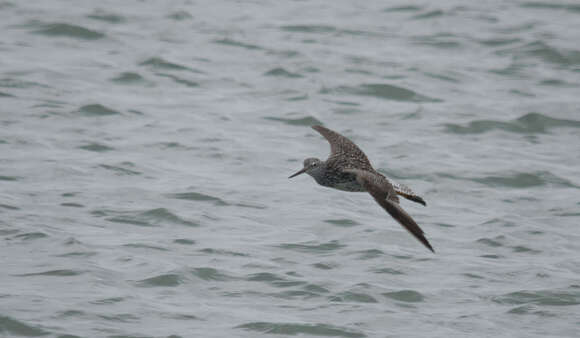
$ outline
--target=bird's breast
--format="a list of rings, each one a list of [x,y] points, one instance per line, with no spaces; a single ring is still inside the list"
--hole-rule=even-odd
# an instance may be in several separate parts
[[[355,176],[351,174],[337,171],[328,171],[323,175],[321,175],[314,177],[318,184],[328,187],[344,191],[353,192],[361,192],[366,191],[358,182]]]

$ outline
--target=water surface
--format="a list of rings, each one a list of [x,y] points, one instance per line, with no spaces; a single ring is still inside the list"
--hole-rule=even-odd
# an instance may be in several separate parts
[[[0,336],[97,337],[577,337],[580,332],[579,196],[580,138],[580,6],[566,1],[489,1],[473,3],[450,0],[433,3],[401,1],[213,2],[169,1],[39,1],[0,1],[1,38],[0,47],[0,226],[2,266]],[[426,232],[437,253],[433,255],[407,233],[365,194],[345,193],[318,186],[308,177],[286,178],[301,167],[304,157],[327,157],[328,145],[309,125],[322,124],[351,138],[365,150],[376,169],[417,191],[428,203],[427,208],[407,201],[401,203]]]

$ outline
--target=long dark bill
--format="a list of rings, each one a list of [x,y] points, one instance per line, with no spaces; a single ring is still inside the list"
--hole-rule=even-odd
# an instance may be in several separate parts
[[[306,172],[306,168],[304,168],[302,169],[290,176],[287,178],[292,178],[299,175],[304,173]]]

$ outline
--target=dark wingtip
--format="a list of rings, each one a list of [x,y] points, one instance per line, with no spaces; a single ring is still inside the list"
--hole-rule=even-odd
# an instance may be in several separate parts
[[[435,253],[435,251],[429,242],[424,235],[424,233],[411,233],[426,247],[433,253]]]
[[[425,239],[424,239],[425,241],[423,243],[431,252],[435,254],[435,251],[428,241]]]

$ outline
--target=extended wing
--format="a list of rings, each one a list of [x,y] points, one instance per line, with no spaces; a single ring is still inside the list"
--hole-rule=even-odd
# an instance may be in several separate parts
[[[434,250],[426,238],[422,230],[409,214],[404,211],[399,205],[399,200],[394,188],[388,180],[382,176],[368,171],[353,169],[346,169],[345,172],[355,174],[359,183],[366,189],[380,206],[384,209],[397,221],[425,246],[434,253]]]
[[[331,152],[328,159],[330,161],[336,160],[341,162],[342,167],[351,168],[356,168],[366,170],[372,169],[372,166],[363,151],[355,144],[347,138],[329,129],[319,125],[312,126],[312,128],[321,134],[330,144]]]

